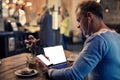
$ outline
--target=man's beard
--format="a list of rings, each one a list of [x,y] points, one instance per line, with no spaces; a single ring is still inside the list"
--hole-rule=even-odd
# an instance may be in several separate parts
[[[89,37],[88,29],[84,30],[85,29],[81,29],[81,30],[83,37],[87,38],[88,37]]]

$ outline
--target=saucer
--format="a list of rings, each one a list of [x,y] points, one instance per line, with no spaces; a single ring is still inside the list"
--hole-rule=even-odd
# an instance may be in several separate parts
[[[30,77],[35,75],[38,74],[38,71],[34,69],[30,69],[26,68],[24,69],[22,69],[15,71],[15,75],[22,77]]]

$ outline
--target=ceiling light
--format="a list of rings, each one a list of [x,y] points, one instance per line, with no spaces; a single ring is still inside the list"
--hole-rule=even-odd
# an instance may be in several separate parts
[[[100,3],[101,0],[95,0],[99,3]]]

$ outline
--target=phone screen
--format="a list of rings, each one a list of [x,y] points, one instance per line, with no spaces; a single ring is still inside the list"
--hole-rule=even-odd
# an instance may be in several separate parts
[[[42,62],[43,60],[43,64],[44,63],[48,66],[52,64],[44,55],[41,54],[37,56]]]

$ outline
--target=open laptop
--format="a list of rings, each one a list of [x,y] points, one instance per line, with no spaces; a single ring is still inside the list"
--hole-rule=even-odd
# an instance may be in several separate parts
[[[41,54],[37,56],[42,62],[43,60],[43,63],[47,65],[49,67],[58,69],[67,67],[68,65],[68,63],[63,49],[62,45],[58,45],[58,46],[47,47],[43,48],[45,55],[45,56]],[[47,57],[47,58],[46,59],[46,57]]]

